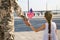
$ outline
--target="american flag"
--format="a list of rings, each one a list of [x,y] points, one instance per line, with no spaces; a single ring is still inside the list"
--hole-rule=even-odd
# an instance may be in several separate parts
[[[34,11],[33,13],[32,7],[29,12],[28,11],[27,15],[30,20],[34,15]]]

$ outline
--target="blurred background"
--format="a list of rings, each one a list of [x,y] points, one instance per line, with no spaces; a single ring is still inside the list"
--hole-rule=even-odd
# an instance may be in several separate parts
[[[59,40],[60,40],[60,34],[59,36],[60,30],[60,0],[18,0],[18,3],[20,7],[21,7],[23,11],[25,16],[28,18],[27,14],[31,8],[32,8],[35,15],[34,16],[32,19],[29,19],[33,26],[36,28],[40,27],[40,26],[46,22],[44,18],[44,13],[47,11],[52,11],[53,15],[53,20],[51,21],[54,21],[57,25],[57,32],[58,36],[57,34]],[[15,28],[15,40],[43,40],[43,35],[44,31],[37,32],[37,33],[33,31],[27,26],[25,24],[21,18],[17,16],[16,12],[14,15],[14,18],[15,22],[14,20],[15,24],[14,22],[15,26],[14,24]]]

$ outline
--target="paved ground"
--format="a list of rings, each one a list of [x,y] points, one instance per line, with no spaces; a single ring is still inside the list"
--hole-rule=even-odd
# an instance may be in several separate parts
[[[25,31],[27,32],[15,32],[15,40],[43,40],[43,31],[37,32],[29,31]],[[59,40],[60,40],[60,30],[58,30],[57,35]]]

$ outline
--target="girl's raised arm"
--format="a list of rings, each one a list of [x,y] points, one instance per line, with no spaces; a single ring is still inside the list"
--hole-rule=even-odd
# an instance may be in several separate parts
[[[41,30],[45,29],[45,24],[44,24],[41,26],[37,29],[36,29],[32,26],[29,27],[34,31],[37,32]]]

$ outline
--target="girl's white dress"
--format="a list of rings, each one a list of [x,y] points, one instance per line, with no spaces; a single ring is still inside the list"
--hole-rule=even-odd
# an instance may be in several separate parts
[[[51,22],[51,34],[52,40],[58,40],[56,32],[56,23],[55,22]],[[43,40],[48,40],[48,23],[45,23],[46,29],[45,27],[44,33]]]

